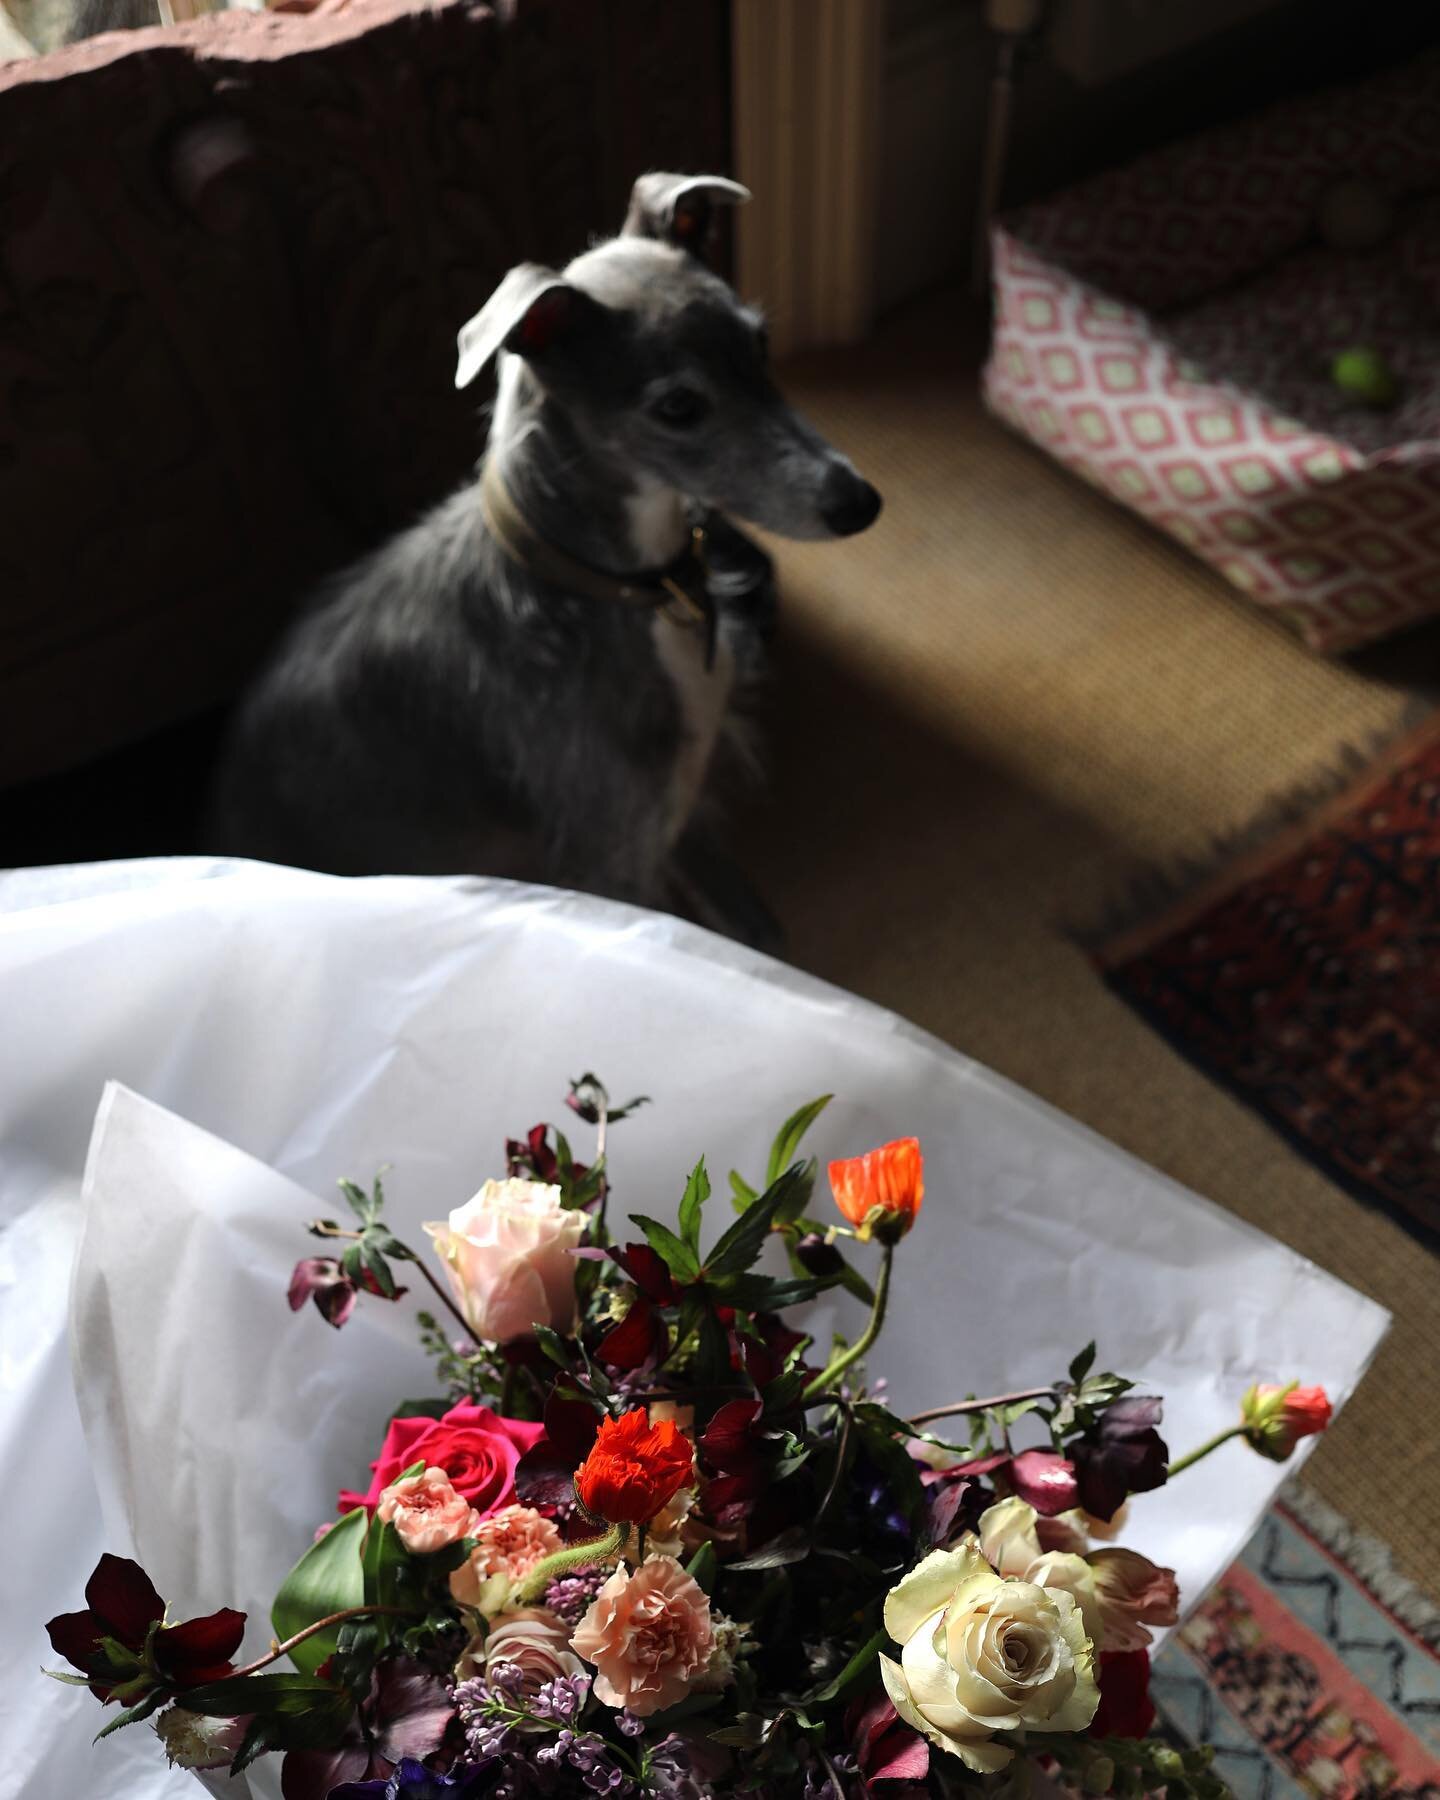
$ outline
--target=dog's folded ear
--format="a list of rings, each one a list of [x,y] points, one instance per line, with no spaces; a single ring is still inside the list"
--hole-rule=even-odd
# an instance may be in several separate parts
[[[648,236],[702,256],[709,232],[714,204],[742,205],[751,198],[748,188],[722,176],[654,172],[640,176],[634,184],[621,236]]]
[[[541,363],[547,353],[574,342],[585,329],[594,328],[606,310],[588,295],[564,281],[555,270],[538,264],[522,264],[510,270],[482,309],[461,328],[457,338],[458,359],[454,385],[459,389],[470,385],[502,348]]]

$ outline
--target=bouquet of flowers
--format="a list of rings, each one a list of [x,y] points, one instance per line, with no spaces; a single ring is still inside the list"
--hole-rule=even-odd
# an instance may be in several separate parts
[[[924,1192],[920,1143],[905,1138],[827,1167],[835,1214],[814,1217],[818,1168],[799,1151],[825,1097],[784,1121],[761,1183],[732,1172],[723,1221],[702,1160],[684,1184],[676,1230],[641,1213],[613,1232],[606,1135],[643,1100],[616,1107],[591,1075],[567,1099],[598,1140],[588,1166],[549,1124],[507,1144],[507,1172],[427,1231],[440,1269],[386,1226],[383,1187],[340,1183],[354,1219],[310,1224],[332,1252],[297,1264],[288,1297],[341,1328],[359,1302],[401,1303],[400,1273],[432,1287],[438,1311],[417,1314],[441,1393],[395,1406],[365,1489],[345,1491],[274,1597],[270,1650],[236,1668],[247,1618],[233,1608],[178,1623],[136,1562],[103,1556],[85,1591],[86,1608],[49,1621],[52,1647],[79,1672],[58,1674],[121,1709],[99,1735],[149,1718],[173,1764],[234,1772],[278,1752],[285,1800],[522,1800],[532,1796],[803,1796],[808,1800],[1025,1792],[1033,1768],[1091,1795],[1224,1796],[1206,1752],[1148,1737],[1150,1629],[1177,1621],[1174,1573],[1117,1544],[1131,1495],[1149,1492],[1232,1436],[1278,1461],[1329,1419],[1322,1389],[1252,1387],[1231,1430],[1173,1462],[1160,1433],[1162,1401],[1097,1368],[1092,1344],[1051,1385],[895,1415],[864,1363],[884,1323],[892,1265],[919,1218]],[[820,1346],[789,1313],[838,1286],[869,1308],[859,1336]]]

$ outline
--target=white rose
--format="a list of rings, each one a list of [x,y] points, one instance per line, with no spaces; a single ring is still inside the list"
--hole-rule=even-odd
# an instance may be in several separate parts
[[[1002,1575],[1023,1578],[1031,1564],[1042,1554],[1037,1531],[1037,1514],[1032,1505],[1016,1497],[1008,1497],[989,1507],[978,1519],[978,1534],[980,1547],[988,1562]]]
[[[900,1662],[881,1657],[882,1676],[892,1703],[905,1722],[979,1773],[996,1772],[1012,1761],[1013,1749],[994,1740],[997,1733],[1021,1728],[1035,1732],[1079,1732],[1090,1723],[1099,1701],[1090,1642],[1077,1604],[1068,1592],[996,1575],[973,1537],[953,1549],[932,1552],[891,1591],[884,1606],[885,1627],[902,1647]]]
[[[428,1222],[424,1225],[444,1263],[459,1306],[477,1340],[503,1344],[532,1336],[535,1324],[550,1326],[565,1336],[576,1329],[575,1260],[569,1253],[580,1243],[586,1221],[583,1213],[562,1207],[559,1187],[520,1179],[487,1182],[469,1202],[451,1212],[447,1223]]]
[[[1001,1575],[1043,1587],[1067,1591],[1080,1607],[1085,1630],[1095,1649],[1102,1647],[1102,1609],[1093,1570],[1083,1557],[1070,1550],[1042,1550],[1042,1521],[1030,1504],[1011,1496],[986,1509],[978,1521],[979,1544],[984,1555]]]

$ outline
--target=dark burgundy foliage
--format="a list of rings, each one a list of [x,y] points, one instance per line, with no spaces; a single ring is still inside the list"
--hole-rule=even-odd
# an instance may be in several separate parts
[[[1111,1520],[1129,1494],[1152,1491],[1166,1483],[1169,1455],[1168,1448],[1156,1429],[1162,1417],[1162,1402],[1158,1397],[1124,1396],[1109,1407],[1094,1428],[1070,1446],[1078,1483],[1078,1504],[1097,1518]]]
[[[515,1472],[516,1494],[521,1503],[545,1510],[574,1503],[574,1475],[591,1450],[599,1429],[600,1413],[573,1390],[557,1384],[547,1398],[544,1417],[545,1435],[521,1457]]]
[[[549,1126],[542,1123],[532,1127],[524,1140],[506,1139],[507,1174],[512,1177],[523,1177],[557,1185],[562,1178],[557,1151],[548,1142]],[[588,1173],[588,1166],[573,1162],[569,1172],[572,1179],[578,1182]]]
[[[353,1312],[360,1287],[345,1275],[339,1262],[331,1258],[313,1257],[303,1259],[296,1264],[289,1284],[288,1297],[291,1310],[298,1311],[310,1297],[327,1322],[338,1329],[346,1323]],[[385,1294],[368,1268],[362,1272],[361,1281],[364,1290],[380,1298],[398,1300],[406,1294],[407,1288],[397,1287],[392,1295]]]
[[[1007,1471],[1008,1481],[1015,1494],[1028,1503],[1042,1516],[1054,1516],[1074,1508],[1078,1502],[1078,1489],[1075,1466],[1068,1458],[1054,1452],[1031,1448],[1014,1456]]]
[[[106,1704],[114,1697],[114,1688],[138,1676],[133,1668],[119,1669],[101,1640],[112,1639],[138,1659],[142,1658],[152,1625],[164,1618],[165,1604],[142,1568],[133,1560],[106,1554],[101,1557],[85,1589],[86,1610],[55,1616],[46,1627],[54,1650],[91,1679],[91,1691]],[[172,1627],[160,1626],[152,1639],[146,1689],[161,1687],[175,1691],[226,1677],[232,1670],[231,1660],[243,1637],[246,1615],[228,1608]]]
[[[455,1715],[444,1683],[412,1660],[399,1656],[380,1664],[371,1680],[370,1692],[347,1724],[341,1744],[331,1749],[292,1751],[285,1756],[281,1783],[284,1800],[325,1800],[337,1786],[387,1781],[405,1758],[418,1762],[439,1752]]]

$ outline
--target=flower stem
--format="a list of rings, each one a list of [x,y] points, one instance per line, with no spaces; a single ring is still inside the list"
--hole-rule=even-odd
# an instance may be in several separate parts
[[[371,1604],[344,1609],[315,1621],[282,1643],[273,1643],[270,1651],[253,1662],[241,1668],[232,1670],[227,1680],[252,1675],[287,1654],[302,1642],[324,1630],[358,1617],[378,1615],[394,1615],[418,1618],[424,1615],[413,1609],[389,1605]]]
[[[607,1559],[620,1550],[628,1534],[628,1525],[614,1524],[600,1537],[572,1545],[543,1559],[533,1569],[515,1593],[519,1605],[528,1606],[542,1596],[550,1581],[576,1568]]]
[[[919,1426],[945,1417],[982,1412],[1027,1400],[1047,1398],[1055,1393],[1053,1385],[1000,1395],[954,1403],[926,1410],[911,1416],[908,1422],[912,1425]]]
[[[807,1384],[801,1395],[801,1403],[805,1404],[829,1387],[836,1378],[862,1358],[877,1338],[885,1316],[895,1246],[887,1242],[882,1249],[882,1260],[870,1318],[864,1330],[855,1342],[837,1355],[824,1370]]]
[[[466,1341],[475,1343],[475,1335],[471,1326],[450,1296],[437,1280],[428,1267],[419,1257],[415,1255],[414,1264],[418,1271],[429,1284],[441,1302],[458,1322],[464,1333]]]
[[[1245,1428],[1243,1424],[1235,1424],[1223,1430],[1195,1449],[1169,1464],[1167,1472],[1167,1479],[1171,1478],[1198,1462],[1227,1441],[1243,1434]]]

